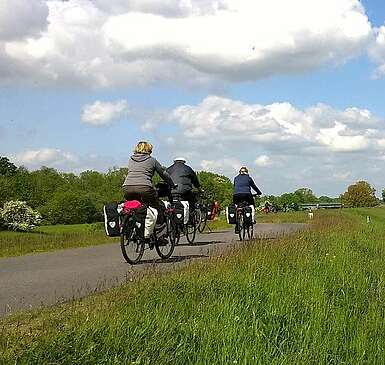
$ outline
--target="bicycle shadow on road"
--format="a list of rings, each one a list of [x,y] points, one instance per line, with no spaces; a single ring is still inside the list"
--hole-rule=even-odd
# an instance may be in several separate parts
[[[207,258],[210,256],[201,254],[196,254],[194,255],[190,255],[174,256],[166,260],[163,260],[159,258],[155,259],[149,259],[140,261],[139,263],[134,266],[140,265],[147,264],[164,264],[177,263],[193,259]]]

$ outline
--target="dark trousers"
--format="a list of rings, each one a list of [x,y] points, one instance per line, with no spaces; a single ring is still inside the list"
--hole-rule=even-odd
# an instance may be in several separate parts
[[[251,205],[255,207],[255,203],[253,195],[248,193],[241,193],[239,194],[234,194],[233,197],[233,202],[236,206],[237,205],[243,202],[247,202],[249,206],[250,205]]]
[[[189,203],[189,208],[191,212],[195,207],[197,202],[197,194],[190,190],[191,191],[186,192],[182,194],[181,195],[181,200],[190,202]]]
[[[124,196],[126,200],[137,200],[146,205],[154,208],[158,210],[158,215],[155,229],[158,237],[162,237],[167,231],[165,220],[164,213],[155,190],[153,187],[143,185],[129,186],[123,186]]]

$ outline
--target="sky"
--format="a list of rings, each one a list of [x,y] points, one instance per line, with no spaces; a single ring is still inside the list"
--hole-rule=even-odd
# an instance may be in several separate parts
[[[154,156],[167,167],[175,156],[183,156],[194,169],[211,171],[233,178],[241,165],[247,167],[264,194],[279,194],[308,186],[318,195],[339,196],[351,183],[365,179],[380,192],[385,186],[385,2],[378,0],[175,0],[2,0],[0,6],[0,155],[32,170],[45,166],[77,173],[89,169],[105,171],[113,167],[124,167],[137,141],[148,140],[154,145]]]

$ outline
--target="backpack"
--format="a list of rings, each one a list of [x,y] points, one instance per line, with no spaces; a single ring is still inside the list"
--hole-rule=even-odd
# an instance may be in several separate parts
[[[115,237],[120,236],[120,216],[118,210],[118,203],[116,202],[112,202],[105,205],[104,204],[103,210],[105,226],[105,231],[108,237]]]
[[[230,224],[236,224],[236,206],[233,204],[232,204],[226,208],[226,213],[227,223]]]

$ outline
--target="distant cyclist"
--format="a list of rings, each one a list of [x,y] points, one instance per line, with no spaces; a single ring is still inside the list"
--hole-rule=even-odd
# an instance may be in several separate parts
[[[173,180],[170,176],[155,158],[151,157],[153,147],[149,142],[141,141],[136,146],[134,153],[130,158],[128,164],[128,173],[123,184],[123,189],[126,200],[137,200],[158,210],[158,216],[155,230],[160,243],[166,243],[164,236],[166,235],[167,229],[164,217],[157,194],[151,181],[156,171],[160,176],[170,187],[174,186]]]
[[[201,186],[198,178],[196,173],[190,166],[186,165],[186,159],[182,157],[176,157],[173,164],[165,170],[171,177],[173,181],[177,186],[176,188],[172,190],[172,194],[180,194],[181,199],[189,202],[190,207],[191,211],[195,206],[196,202],[196,194],[192,192],[193,186],[201,192]]]
[[[262,193],[256,185],[253,180],[249,175],[247,167],[242,166],[239,171],[239,175],[234,178],[234,184],[233,203],[238,206],[240,203],[245,202],[249,205],[255,207],[255,202],[251,190],[252,188],[256,193],[257,195],[261,195]],[[235,232],[238,233],[239,229],[238,225],[235,226]]]
[[[249,175],[247,167],[241,167],[239,171],[239,175],[234,178],[234,183],[233,204],[237,205],[242,202],[246,202],[250,205],[255,206],[254,198],[252,194],[251,189],[255,191],[257,195],[261,195],[262,193],[256,185],[253,180]]]

